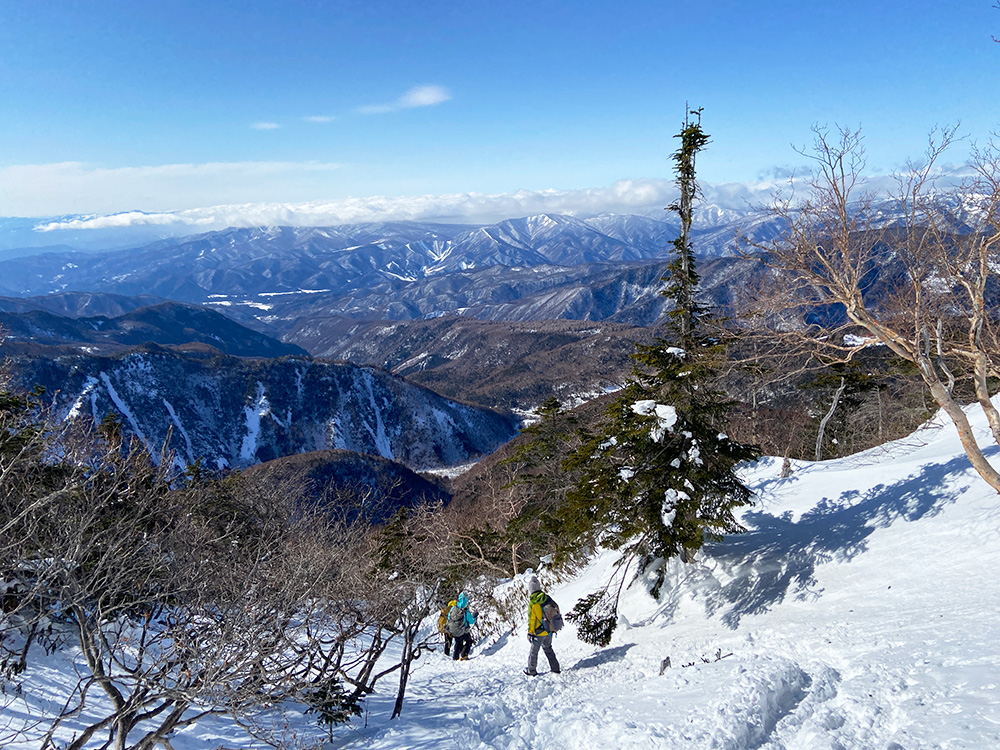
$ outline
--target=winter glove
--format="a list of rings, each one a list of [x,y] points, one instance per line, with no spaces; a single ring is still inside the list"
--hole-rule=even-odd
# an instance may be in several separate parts
[[[530,634],[530,632],[527,637],[528,637],[529,642],[533,643],[536,637],[534,634]]]

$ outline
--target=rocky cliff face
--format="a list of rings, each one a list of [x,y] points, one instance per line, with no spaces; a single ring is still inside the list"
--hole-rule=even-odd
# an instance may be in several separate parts
[[[516,434],[514,419],[496,412],[458,403],[377,369],[312,361],[305,358],[254,360],[225,357],[198,359],[163,351],[138,351],[116,356],[66,356],[55,359],[16,357],[10,361],[17,379],[23,386],[43,385],[61,419],[90,418],[98,421],[111,412],[118,414],[126,432],[138,438],[154,452],[168,440],[179,461],[190,464],[199,459],[219,469],[245,467],[282,456],[318,450],[341,449],[393,459],[415,470],[459,464],[493,450]]]

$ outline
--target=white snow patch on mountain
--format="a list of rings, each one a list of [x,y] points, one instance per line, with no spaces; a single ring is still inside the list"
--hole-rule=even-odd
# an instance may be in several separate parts
[[[99,375],[103,382],[108,393],[109,397],[120,415],[122,415],[127,421],[144,446],[150,451],[151,455],[155,456],[155,452],[150,445],[148,440],[139,425],[133,414],[126,403],[119,395],[107,374],[103,372]]]
[[[365,424],[374,441],[379,455],[390,460],[395,459],[391,440],[387,433],[385,424],[382,419],[381,410],[376,401],[373,378],[370,370],[365,370],[363,381],[365,385],[375,424],[374,429],[368,421]]]
[[[91,409],[92,413],[96,412],[94,405],[96,395],[93,390],[100,383],[97,379],[91,376],[87,376],[84,383],[80,394],[68,412],[65,421],[72,421],[78,418],[81,414],[84,402],[88,397],[91,402]]]
[[[270,404],[267,398],[264,386],[259,380],[256,387],[256,395],[253,403],[244,407],[245,411],[247,432],[242,441],[240,453],[240,458],[247,461],[254,460],[260,435],[261,419],[271,413]]]

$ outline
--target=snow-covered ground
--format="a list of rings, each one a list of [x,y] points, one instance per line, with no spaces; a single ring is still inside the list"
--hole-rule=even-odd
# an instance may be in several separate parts
[[[470,661],[455,663],[438,653],[423,656],[413,668],[402,718],[388,721],[394,686],[390,680],[368,703],[368,718],[337,729],[331,748],[434,750],[443,746],[467,749],[583,748],[587,750],[671,748],[872,750],[1000,749],[1000,497],[970,470],[952,426],[937,424],[895,444],[843,460],[797,464],[792,478],[780,479],[781,461],[765,459],[747,475],[759,498],[743,518],[750,532],[707,547],[699,564],[671,566],[669,591],[658,604],[636,587],[623,594],[623,620],[607,649],[593,647],[576,640],[571,624],[555,638],[562,674],[549,674],[542,656],[538,678],[522,675],[529,649],[524,630],[476,647]],[[253,747],[235,728],[219,722],[196,726],[172,739],[174,750]],[[612,559],[604,555],[578,576],[550,591],[566,612],[576,599],[606,582]],[[34,684],[38,694],[60,679],[55,671]],[[985,421],[977,409],[974,416],[986,443]],[[672,666],[660,672],[666,656]]]

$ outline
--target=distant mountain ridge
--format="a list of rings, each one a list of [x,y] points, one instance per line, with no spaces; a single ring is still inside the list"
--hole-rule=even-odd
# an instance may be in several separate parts
[[[268,227],[228,230],[163,241],[125,251],[41,255],[0,262],[0,294],[16,297],[76,293],[142,296],[211,305],[247,326],[280,338],[301,319],[328,316],[400,320],[459,315],[488,320],[531,320],[554,319],[609,320],[632,325],[650,325],[663,318],[665,301],[658,294],[676,230],[670,222],[632,215],[608,215],[587,219],[544,213],[482,227],[407,222],[395,222],[334,227]],[[704,229],[694,242],[706,263],[729,259],[738,224],[724,223]],[[766,222],[752,226],[760,237],[775,229]],[[309,341],[287,340],[311,351]]]
[[[0,258],[25,257],[47,252],[72,251],[104,251],[143,246],[160,241],[174,241],[197,233],[196,225],[188,223],[179,215],[172,221],[170,215],[158,214],[146,221],[142,220],[146,212],[127,211],[111,215],[86,214],[53,216],[41,218],[13,217],[0,217]],[[339,224],[313,222],[306,225],[300,221],[276,222],[262,222],[257,225],[320,226],[358,237],[354,245],[367,242],[363,235],[366,230],[374,230],[388,238],[385,228],[424,227],[449,237],[489,224],[485,223],[428,221],[383,220],[379,221]],[[695,228],[700,231],[732,223],[751,212],[749,208],[735,209],[706,202],[701,205]],[[676,223],[672,214],[657,210],[652,213],[632,214],[639,218],[656,217],[667,224]],[[722,201],[733,205],[734,196],[727,194]],[[223,226],[214,226],[212,231],[225,231]],[[615,214],[595,215],[598,220]],[[595,214],[589,214],[584,220],[593,221]],[[244,222],[233,226],[252,226]]]
[[[203,307],[163,301],[151,306],[139,307],[111,316],[72,317],[38,309],[10,312],[2,311],[7,306],[18,308],[16,301],[0,297],[0,329],[3,333],[5,349],[17,352],[46,347],[72,348],[92,353],[108,353],[150,342],[163,346],[186,347],[200,344],[220,354],[249,357],[275,357],[307,354],[301,347],[285,343],[248,328],[217,312]],[[91,302],[96,302],[96,297],[89,295]]]
[[[62,292],[64,293],[26,297],[8,297],[0,296],[0,312],[19,313],[34,311],[43,311],[58,315],[75,318],[98,316],[116,317],[139,308],[152,306],[168,301],[162,298],[151,295],[122,295],[105,292]]]
[[[493,267],[576,266],[581,264],[646,260],[667,257],[671,236],[677,233],[670,223],[637,216],[607,216],[584,220],[554,213],[509,220],[483,227],[402,222],[331,227],[269,227],[233,229],[161,241],[128,250],[86,253],[54,253],[0,261],[0,293],[19,297],[73,291],[98,291],[132,295],[149,294],[180,301],[205,302],[215,295],[236,296],[294,293],[307,289],[344,293],[392,281],[410,282],[456,272]],[[698,246],[705,255],[727,254],[726,235],[715,233],[712,245]],[[735,226],[728,231],[728,242],[735,236]]]
[[[541,403],[553,395],[566,403],[619,387],[632,369],[636,343],[651,344],[656,334],[655,329],[609,323],[564,320],[522,322],[478,320],[470,317],[448,316],[429,320],[409,321],[359,322],[344,318],[317,318],[302,322],[303,329],[290,331],[289,338],[308,339],[320,356],[376,365],[447,396],[464,399],[495,408],[523,408]]]

